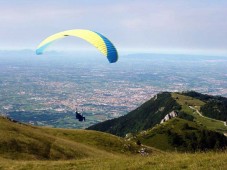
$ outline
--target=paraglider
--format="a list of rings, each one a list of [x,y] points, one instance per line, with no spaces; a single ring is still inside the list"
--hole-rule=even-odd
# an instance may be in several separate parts
[[[85,116],[84,118],[83,114],[78,112],[76,108],[76,119],[78,119],[80,121],[85,121]]]
[[[81,38],[88,42],[94,46],[102,53],[106,56],[109,62],[112,63],[116,62],[118,59],[118,54],[116,49],[110,40],[109,40],[101,34],[93,31],[81,29],[77,29],[73,30],[69,30],[57,33],[48,37],[41,42],[38,46],[36,50],[36,54],[39,55],[43,53],[46,48],[56,40],[69,36],[73,36]]]

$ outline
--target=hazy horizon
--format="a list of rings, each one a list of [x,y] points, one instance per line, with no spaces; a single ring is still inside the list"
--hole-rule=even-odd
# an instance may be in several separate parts
[[[1,24],[0,33],[1,40],[0,45],[0,50],[11,49],[30,49],[35,50],[38,44],[46,37],[61,31],[73,29],[90,29],[101,33],[110,39],[115,45],[120,53],[125,53],[125,51],[142,51],[164,53],[184,53],[222,55],[227,55],[227,29],[227,21],[226,17],[227,13],[227,1],[222,0],[218,1],[206,0],[199,1],[195,0],[190,1],[182,0],[165,1],[151,0],[134,1],[128,0],[111,2],[102,0],[94,2],[88,1],[77,1],[68,0],[64,1],[42,0],[37,2],[23,0],[19,1],[11,0],[9,1],[1,1],[0,12],[0,20]],[[68,50],[84,48],[88,50],[92,48],[85,42],[76,38],[68,37],[56,43],[47,50]]]

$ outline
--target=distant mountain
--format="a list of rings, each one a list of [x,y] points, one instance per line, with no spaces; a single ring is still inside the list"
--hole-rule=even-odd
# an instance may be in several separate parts
[[[176,148],[183,151],[191,150],[200,150],[220,148],[226,147],[227,143],[225,135],[227,135],[227,129],[226,122],[212,118],[225,118],[225,113],[224,109],[226,98],[213,96],[204,95],[196,92],[190,92],[176,93],[164,92],[158,94],[133,111],[124,116],[97,124],[90,127],[88,129],[96,130],[110,133],[121,136],[133,136],[132,140],[138,140],[144,144],[166,150],[172,150]],[[216,102],[222,102],[222,104],[213,105],[214,100]],[[209,108],[213,108],[207,114],[206,112]]]

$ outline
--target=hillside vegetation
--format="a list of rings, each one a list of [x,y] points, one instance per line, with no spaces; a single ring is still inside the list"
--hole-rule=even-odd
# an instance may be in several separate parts
[[[128,133],[127,138],[136,142],[168,151],[178,150],[179,151],[192,151],[212,149],[219,149],[227,147],[227,141],[225,136],[227,132],[227,128],[223,121],[218,120],[204,116],[201,111],[207,104],[211,100],[212,96],[200,95],[195,92],[179,93],[164,92],[157,95],[133,111],[124,116],[111,120],[106,121],[90,127],[87,129],[92,129],[111,133],[117,135],[124,136]],[[161,120],[169,113],[173,111],[178,113],[178,118],[174,118],[160,125]],[[192,94],[196,94],[196,96],[203,96],[201,97],[194,98]],[[217,114],[215,112],[211,114]]]
[[[227,133],[227,126],[225,126],[223,121],[218,120],[207,117],[204,114],[201,110],[206,104],[206,103],[196,98],[191,97],[183,94],[177,93],[172,93],[172,96],[177,102],[181,107],[180,113],[181,112],[185,114],[183,115],[187,115],[191,117],[192,117],[192,121],[196,122],[201,125],[202,125],[211,130],[216,131],[222,133]],[[213,113],[214,115],[217,113]]]
[[[134,154],[138,152],[139,148],[138,146],[131,142],[128,142],[121,138],[113,135],[100,132],[80,130],[55,129],[51,128],[35,127],[17,122],[13,122],[6,118],[0,117],[0,157],[8,159],[25,159],[56,160],[77,159],[95,157],[108,157],[113,154]]]
[[[227,169],[227,154],[226,150],[227,142],[227,138],[222,134],[227,132],[227,128],[222,121],[207,117],[201,112],[202,108],[208,103],[205,99],[197,98],[181,93],[171,93],[165,92],[159,94],[125,116],[95,125],[88,129],[97,129],[104,132],[90,130],[57,129],[53,128],[32,126],[11,120],[0,116],[0,169],[16,169],[18,170],[47,169],[63,170],[76,169],[163,169]],[[179,116],[170,119],[161,124],[159,123],[166,115],[175,110]],[[115,136],[106,132],[108,132],[119,135]],[[119,136],[125,136],[127,133],[127,137],[123,138]]]
[[[205,103],[201,108],[200,110],[203,114],[204,115],[208,117],[224,121],[227,121],[227,98],[219,96],[213,96],[199,93],[197,92],[192,91],[188,92],[185,92],[181,94],[192,97],[200,100],[205,102]]]
[[[202,151],[212,149],[221,149],[226,147],[227,145],[227,139],[224,135],[207,129],[202,126],[201,126],[194,122],[178,118],[174,118],[162,124],[160,124],[151,129],[147,130],[148,131],[143,131],[137,135],[137,140],[138,140],[145,145],[152,146],[163,150],[172,151],[176,151],[174,150],[181,151]]]
[[[136,133],[145,130],[154,126],[159,123],[164,116],[173,110],[179,110],[180,108],[179,104],[172,98],[170,93],[166,92],[163,92],[146,102],[136,109],[130,112],[124,116],[110,120],[105,121],[92,126],[86,129],[92,130],[96,130],[110,133],[116,135],[120,136],[124,136],[128,133]]]
[[[186,153],[177,153],[177,152],[153,154],[145,157],[140,155],[136,156],[117,156],[107,157],[85,158],[77,160],[57,161],[39,161],[41,160],[33,161],[20,161],[0,159],[0,169],[6,170],[10,169],[25,170],[46,170],[44,169],[53,170],[74,170],[72,169],[81,170],[87,169],[94,170],[101,170],[99,169],[108,170],[127,170],[131,169],[133,170],[138,169],[145,170],[149,169],[164,170],[168,169],[169,170],[179,170],[183,169],[198,170],[203,169],[201,170],[214,169],[227,169],[227,152],[223,151],[223,152],[217,151],[219,152],[208,152]]]

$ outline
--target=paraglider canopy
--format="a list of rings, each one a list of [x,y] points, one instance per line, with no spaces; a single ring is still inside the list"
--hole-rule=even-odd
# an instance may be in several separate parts
[[[36,54],[39,55],[43,53],[46,48],[56,40],[69,36],[73,36],[81,38],[88,42],[94,46],[102,53],[106,56],[109,62],[112,63],[116,62],[118,59],[118,54],[116,49],[109,39],[108,41],[106,37],[99,33],[93,31],[81,29],[76,29],[74,30],[70,30],[57,33],[48,37],[42,41],[39,45],[36,50]]]

